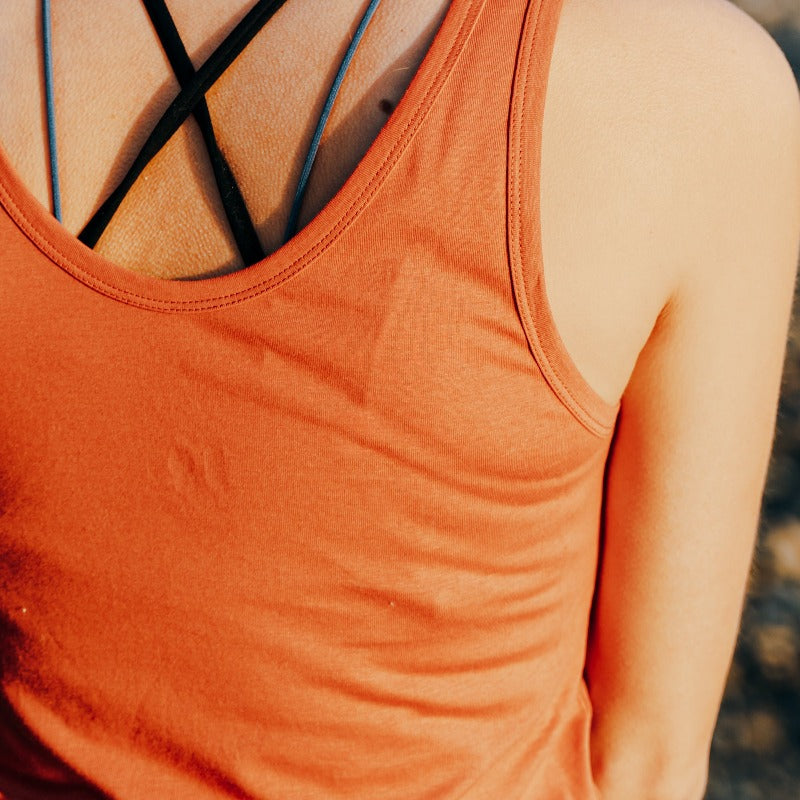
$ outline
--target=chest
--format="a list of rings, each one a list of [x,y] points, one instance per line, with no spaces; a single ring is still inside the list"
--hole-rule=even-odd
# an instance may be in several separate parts
[[[216,138],[231,167],[266,253],[278,249],[307,149],[334,76],[363,13],[364,3],[351,0],[329,6],[322,25],[315,3],[292,0],[272,16],[206,95]],[[116,183],[180,88],[142,4],[116,2],[99,9],[88,4],[59,4],[52,8],[54,83],[64,226],[76,235]],[[205,147],[195,120],[190,117],[162,148],[130,190],[96,250],[123,267],[166,279],[199,278],[244,267],[229,232]],[[326,126],[301,210],[300,226],[312,218],[338,190],[374,140],[418,68],[450,2],[441,0],[435,3],[405,2],[402,12],[378,6],[348,68]],[[44,205],[50,205],[46,133],[42,123],[39,25],[34,8],[18,3],[5,25],[0,90],[18,100],[0,119],[1,140],[31,190]],[[196,69],[200,67],[253,4],[220,0],[205,5],[201,16],[189,2],[171,1],[168,8]]]

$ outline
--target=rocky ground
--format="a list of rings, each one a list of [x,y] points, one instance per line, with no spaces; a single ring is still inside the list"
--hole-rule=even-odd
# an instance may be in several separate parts
[[[757,545],[739,638],[713,740],[707,800],[798,800],[800,796],[800,289],[798,285],[784,371],[783,389]],[[800,83],[800,0],[736,0],[736,4],[764,25],[785,52]]]

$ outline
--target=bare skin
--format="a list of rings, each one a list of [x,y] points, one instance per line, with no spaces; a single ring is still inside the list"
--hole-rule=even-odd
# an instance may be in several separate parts
[[[547,291],[558,329],[579,370],[606,401],[624,401],[609,465],[603,560],[586,664],[594,715],[592,738],[593,770],[604,800],[700,800],[711,737],[737,632],[772,438],[800,237],[800,104],[789,66],[770,37],[726,0],[565,0],[550,70],[542,147],[542,236]],[[87,12],[93,3],[54,4],[60,46],[60,127],[65,226],[74,234],[80,230],[177,88],[140,4],[112,0],[99,22]],[[265,36],[208,97],[220,120],[240,119],[238,126],[219,125],[219,137],[237,175],[267,251],[277,249],[306,141],[345,38],[365,3],[361,0],[332,3],[322,30],[314,1],[290,2],[270,24],[279,52]],[[154,186],[164,176],[169,195],[137,185],[97,248],[118,265],[140,270],[145,251],[150,274],[170,278],[217,274],[241,268],[225,227],[195,126],[187,124],[150,167]],[[333,146],[321,149],[299,225],[314,216],[349,176],[408,85],[447,9],[445,0],[405,0],[380,8],[350,70],[328,126]],[[0,139],[27,186],[45,205],[49,204],[34,2],[5,2],[0,29]],[[252,3],[239,0],[212,0],[198,16],[190,0],[168,2],[196,65],[203,60]],[[193,230],[147,231],[160,201],[194,218]],[[97,50],[91,46],[110,27],[124,30],[124,48]],[[85,151],[88,130],[97,146]]]

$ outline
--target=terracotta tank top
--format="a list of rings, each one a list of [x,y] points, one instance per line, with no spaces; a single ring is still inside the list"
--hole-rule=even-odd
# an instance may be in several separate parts
[[[561,0],[453,0],[414,79],[358,167],[323,210],[280,249],[244,270],[201,280],[163,280],[118,267],[76,240],[33,198],[0,151],[0,797],[141,800],[590,800],[597,797],[588,755],[591,706],[582,674],[599,546],[604,470],[617,412],[584,381],[557,332],[542,281],[538,186],[544,96]]]

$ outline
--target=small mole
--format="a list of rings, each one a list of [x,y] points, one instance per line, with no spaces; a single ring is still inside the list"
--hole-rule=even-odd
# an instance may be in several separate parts
[[[387,99],[381,99],[379,103],[380,109],[385,113],[389,114],[393,111],[394,105]]]

